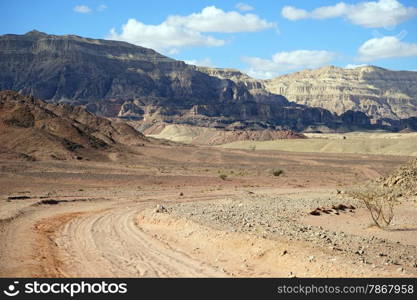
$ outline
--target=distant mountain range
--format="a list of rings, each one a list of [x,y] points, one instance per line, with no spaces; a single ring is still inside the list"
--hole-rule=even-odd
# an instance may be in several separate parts
[[[277,77],[269,80],[259,80],[251,78],[247,75],[237,70],[208,68],[201,67],[200,70],[217,77],[232,80],[237,83],[242,82],[246,84],[248,88],[258,90],[265,90],[271,93],[285,96],[289,101],[313,107],[321,107],[340,115],[349,110],[360,111],[375,120],[386,118],[398,120],[417,116],[417,72],[409,71],[393,71],[374,66],[362,66],[352,69],[348,69],[331,66],[327,66],[318,69],[302,71]]]
[[[50,35],[36,31],[32,31],[24,35],[11,34],[0,36],[0,90],[12,90],[56,103],[62,102],[84,107],[97,115],[135,120],[144,128],[158,122],[175,123],[232,129],[286,128],[301,131],[328,130],[346,130],[380,128],[399,130],[406,128],[417,128],[417,115],[415,93],[416,72],[394,72],[377,68],[373,71],[346,70],[332,67],[311,71],[305,71],[267,81],[257,80],[235,70],[205,68],[188,65],[181,61],[171,59],[152,50],[123,42],[91,39],[70,35],[60,36]]]

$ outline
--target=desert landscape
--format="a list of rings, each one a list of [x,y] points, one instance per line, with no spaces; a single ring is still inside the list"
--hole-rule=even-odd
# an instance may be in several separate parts
[[[39,30],[0,32],[0,47],[0,278],[120,278],[199,277],[254,278],[417,278],[417,70],[397,59],[377,47],[398,45],[394,50],[401,58],[416,56],[417,45],[401,41],[399,36],[377,37],[364,41],[351,61],[365,64],[341,66],[346,56],[323,50],[298,50],[277,52],[269,59],[227,52],[223,56],[233,65],[232,53],[248,66],[247,72],[228,67],[223,68],[186,59],[178,54],[196,46],[224,47],[243,39],[240,49],[259,46],[238,33],[254,34],[274,29],[274,37],[281,34],[276,23],[262,19],[251,5],[238,3],[233,11],[225,11],[213,5],[186,16],[169,14],[160,25],[148,25],[131,18],[120,29],[112,28],[105,38],[93,38],[51,30],[51,34]],[[417,8],[405,6],[396,0],[381,0],[318,8],[311,11],[283,6],[280,19],[286,32],[298,20],[314,22],[343,17],[343,25],[371,28],[390,28],[396,24],[374,24],[361,16],[398,17],[401,24],[417,14]],[[71,8],[71,17],[103,17],[106,25],[111,16],[104,3],[96,8],[80,5]],[[386,59],[393,63],[383,67],[364,63]],[[322,16],[335,8],[341,15]]]
[[[329,277],[413,277],[417,275],[416,238],[417,222],[415,194],[416,160],[406,170],[394,172],[398,167],[412,161],[414,152],[392,154],[390,146],[385,148],[387,153],[375,155],[359,142],[354,152],[344,146],[345,151],[308,151],[293,149],[287,151],[263,148],[263,141],[256,141],[256,149],[245,147],[255,141],[246,141],[241,144],[209,145],[179,143],[142,135],[123,123],[118,129],[125,139],[120,139],[113,133],[113,144],[108,140],[103,144],[77,130],[84,139],[72,134],[65,125],[74,121],[72,106],[46,105],[41,101],[12,92],[2,92],[2,104],[2,147],[18,148],[19,154],[4,150],[1,154],[1,273],[5,277]],[[382,178],[414,183],[412,198],[404,197],[396,202],[394,219],[388,228],[377,228],[363,202],[350,196],[347,192],[351,187]],[[348,141],[352,139],[383,140],[393,141],[393,145],[403,140],[415,150],[415,133],[353,133],[349,134],[312,134],[309,138],[274,140],[277,144],[281,142]],[[77,110],[77,126],[104,140],[104,133],[116,125],[82,110]],[[30,129],[42,145],[51,144],[45,150],[32,151],[33,143],[24,135]],[[9,146],[11,128],[14,136],[26,139]],[[63,136],[80,143],[62,143]],[[324,208],[318,215],[311,213],[318,208]],[[224,138],[224,132],[220,132],[218,138]],[[52,112],[61,113],[60,118]],[[54,136],[47,132],[52,129]]]

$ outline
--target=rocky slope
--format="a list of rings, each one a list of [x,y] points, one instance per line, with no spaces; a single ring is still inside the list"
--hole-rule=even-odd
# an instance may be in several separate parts
[[[328,66],[319,69],[307,70],[277,77],[273,79],[263,81],[266,89],[272,93],[284,95],[288,100],[305,105],[324,108],[340,115],[349,110],[360,111],[376,119],[387,118],[395,120],[417,117],[417,72],[405,71],[393,71],[373,66],[366,66],[349,69]]]
[[[201,145],[219,145],[239,141],[261,141],[287,139],[302,139],[307,138],[305,135],[288,130],[240,130],[236,129],[232,130],[220,130],[213,128],[208,128],[195,126],[172,124],[156,124],[143,132],[145,134],[155,138],[165,139],[180,142]]]
[[[105,159],[108,152],[113,151],[117,152],[127,145],[142,145],[146,142],[146,138],[130,126],[121,122],[114,122],[96,116],[79,107],[73,107],[66,104],[49,104],[30,96],[23,96],[14,91],[1,91],[0,96],[0,158],[19,158],[27,160],[44,159],[57,159],[61,160],[72,159]]]
[[[362,114],[350,113],[347,118],[336,116],[323,108],[311,108],[290,102],[282,96],[273,94],[263,89],[262,85],[246,76],[245,82],[240,82],[216,75],[214,70],[209,71],[168,58],[150,49],[136,46],[124,42],[89,39],[70,35],[62,36],[48,35],[35,30],[24,35],[15,35],[11,34],[0,36],[0,90],[8,89],[18,91],[25,95],[32,95],[50,102],[65,102],[84,107],[89,111],[99,115],[137,120],[145,124],[152,124],[159,121],[223,128],[237,122],[242,126],[253,128],[264,128],[306,130],[324,126],[333,130],[344,130],[369,127],[369,119]]]
[[[417,159],[415,159],[402,166],[395,171],[389,176],[380,180],[385,186],[392,187],[396,187],[400,189],[404,192],[405,196],[410,196],[417,200]]]

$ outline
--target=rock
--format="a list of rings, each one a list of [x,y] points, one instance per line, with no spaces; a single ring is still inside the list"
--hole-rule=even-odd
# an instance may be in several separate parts
[[[159,204],[158,204],[154,210],[155,213],[166,213],[167,211],[167,209],[163,206]]]
[[[310,215],[319,216],[321,215],[320,211],[322,211],[318,208],[314,210],[309,213]]]
[[[355,254],[362,255],[364,254],[364,250],[362,249],[360,249],[356,251]]]
[[[416,116],[417,102],[417,72],[393,71],[373,66],[365,66],[352,69],[346,69],[332,66],[328,66],[317,69],[302,71],[277,77],[263,82],[267,90],[273,93],[278,93],[297,103],[311,106],[324,108],[340,115],[353,110],[362,112],[377,119],[386,118],[397,119],[398,117],[405,119]],[[356,117],[346,115],[351,121]]]
[[[340,204],[336,206],[337,211],[338,210],[342,210],[343,211],[348,208],[347,206],[343,204]]]

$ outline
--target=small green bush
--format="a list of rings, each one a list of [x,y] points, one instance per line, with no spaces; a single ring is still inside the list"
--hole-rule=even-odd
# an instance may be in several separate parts
[[[227,175],[225,174],[220,174],[219,176],[222,180],[226,180],[227,179]]]

